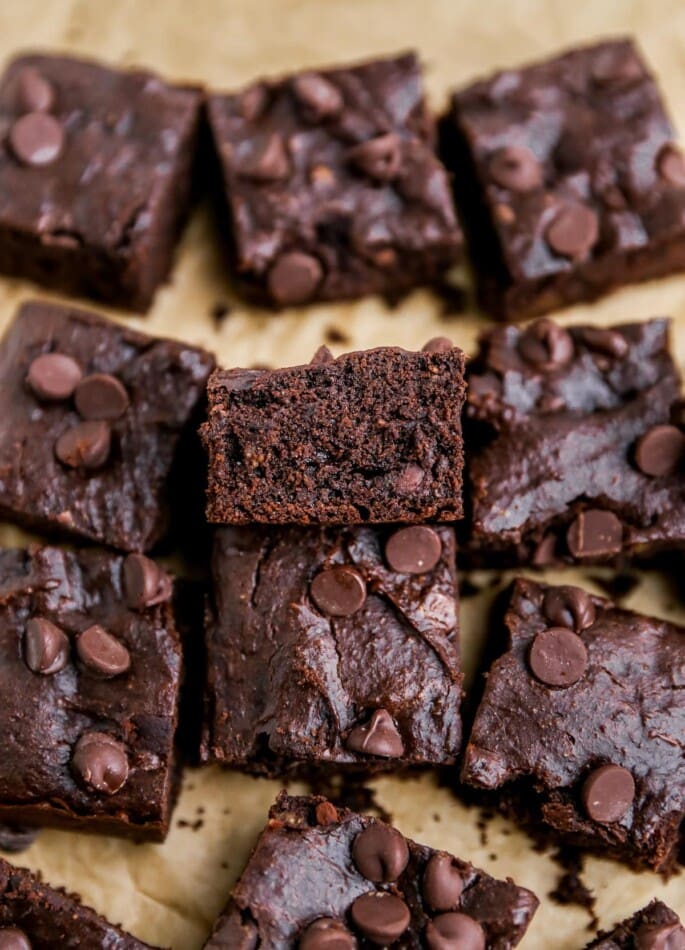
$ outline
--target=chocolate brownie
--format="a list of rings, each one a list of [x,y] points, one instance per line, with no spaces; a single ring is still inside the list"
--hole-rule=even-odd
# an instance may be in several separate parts
[[[88,312],[38,301],[23,304],[0,345],[0,516],[37,528],[83,536],[124,550],[148,550],[165,531],[167,486],[181,432],[194,420],[194,411],[204,397],[205,384],[214,363],[208,352],[178,342],[144,335]]]
[[[633,866],[669,872],[677,861],[685,815],[685,628],[627,611],[573,586],[553,587],[518,578],[513,587],[505,619],[507,642],[504,653],[492,664],[465,753],[462,777],[465,782],[484,790],[499,790],[505,805],[539,835],[600,852]]]
[[[170,601],[172,585],[168,574],[143,555],[116,556],[94,548],[74,553],[52,547],[25,550],[0,549],[1,600],[0,605],[0,690],[3,700],[0,715],[0,822],[53,826],[128,836],[138,840],[162,840],[167,833],[177,785],[175,739],[181,670],[181,648]]]
[[[431,349],[416,353],[394,347],[345,354],[335,359],[323,347],[309,365],[273,370],[217,370],[208,381],[209,415],[200,433],[209,456],[207,520],[219,523],[319,523],[408,522],[452,520],[462,517],[462,461],[461,413],[465,388],[463,377],[464,357],[461,351],[446,344],[445,348]]]
[[[681,924],[678,915],[659,900],[653,900],[650,904],[638,911],[630,918],[619,924],[610,932],[600,934],[597,939],[588,944],[586,950],[653,950],[685,950],[685,928]]]
[[[308,71],[280,79],[259,81],[236,95],[211,95],[207,110],[225,189],[236,268],[248,293],[279,307],[319,300],[354,298],[373,293],[397,295],[419,284],[432,283],[461,256],[462,241],[446,171],[435,155],[434,126],[423,96],[420,66],[414,53],[323,71]]]
[[[453,763],[460,746],[461,667],[459,655],[454,532],[446,526],[312,528],[252,526],[217,528],[213,556],[213,596],[207,615],[207,682],[203,758],[267,774],[341,767],[370,772],[403,766]]]
[[[524,329],[513,326],[499,327],[483,336],[478,354],[469,367],[466,444],[469,448],[467,464],[471,510],[471,537],[467,546],[472,559],[541,566],[557,562],[583,562],[614,559],[623,554],[650,554],[659,549],[685,546],[685,416],[680,405],[681,381],[669,350],[668,320],[657,320],[608,328],[578,326],[565,329],[544,318]]]
[[[90,62],[59,56],[31,54],[18,57],[9,65],[0,83],[0,272],[25,277],[61,291],[94,297],[115,305],[146,311],[170,268],[174,245],[188,206],[202,101],[201,90],[170,85],[149,72],[116,70]]]
[[[575,50],[530,67],[502,71],[455,94],[442,126],[442,147],[446,163],[455,173],[455,186],[469,239],[483,307],[496,318],[514,320],[541,314],[580,301],[591,300],[617,287],[685,269],[685,158],[674,141],[675,133],[654,79],[630,39],[618,39]]]
[[[102,948],[108,950],[151,950],[150,946],[124,932],[81,903],[77,895],[68,894],[63,889],[54,889],[26,870],[17,868],[0,858],[0,950],[54,950],[58,948]]]
[[[399,831],[382,822],[338,808],[322,797],[290,797],[283,791],[270,811],[270,819],[204,950],[250,950],[258,946],[274,950],[322,950],[329,947],[344,950],[391,945],[399,950],[422,947],[434,950],[457,946],[474,950],[506,950],[519,944],[539,904],[534,894],[509,880],[499,881],[465,861],[408,840]]]

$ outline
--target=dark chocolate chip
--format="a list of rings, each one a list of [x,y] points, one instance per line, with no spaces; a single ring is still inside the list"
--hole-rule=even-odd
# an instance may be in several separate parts
[[[296,251],[281,254],[270,270],[268,276],[268,286],[270,294],[276,303],[280,305],[295,305],[305,303],[313,297],[323,278],[323,269],[319,260],[311,255]]]
[[[470,403],[478,405],[498,399],[502,393],[502,382],[492,373],[485,373],[481,375],[475,375],[470,378],[468,389],[468,398]]]
[[[494,181],[503,188],[513,191],[526,192],[539,187],[543,181],[543,174],[541,165],[533,153],[528,148],[521,146],[505,146],[494,153],[491,157],[489,163],[490,174]]]
[[[400,734],[389,712],[383,708],[374,711],[368,723],[354,727],[348,735],[345,745],[351,751],[386,758],[400,758],[404,753],[404,745]]]
[[[318,804],[315,809],[315,815],[317,824],[325,826],[328,825],[338,823],[339,819],[338,809],[329,801],[323,801]]]
[[[575,558],[596,557],[607,557],[621,552],[623,539],[623,527],[621,521],[614,513],[598,509],[587,509],[579,514],[569,527],[566,535],[569,551]]]
[[[16,78],[14,87],[15,107],[20,113],[39,112],[49,112],[55,104],[55,96],[52,84],[36,69],[32,67],[24,67]]]
[[[20,853],[28,849],[34,842],[40,833],[38,828],[25,826],[0,824],[0,851],[7,853],[15,854]]]
[[[106,733],[95,731],[81,736],[74,749],[72,757],[72,767],[77,775],[86,786],[108,795],[113,795],[123,787],[127,780],[129,772],[128,760],[125,748],[122,743]]]
[[[55,456],[65,465],[74,468],[80,467],[91,470],[101,467],[109,457],[111,445],[111,433],[108,423],[101,421],[86,421],[77,424],[63,433],[58,439],[55,445]]]
[[[535,637],[529,652],[529,665],[534,675],[545,685],[559,687],[567,687],[577,682],[584,674],[587,667],[588,657],[585,645],[579,636],[571,630],[564,627],[553,627],[541,632]]]
[[[56,160],[62,152],[64,144],[64,135],[62,127],[58,121],[52,116],[42,112],[30,112],[17,119],[13,124],[9,133],[9,141],[15,155],[23,164],[35,167],[47,166]]]
[[[332,616],[349,616],[355,613],[364,605],[366,598],[366,585],[364,579],[354,568],[346,566],[337,566],[320,571],[314,578],[310,586],[311,597],[318,608],[325,614]]]
[[[68,662],[70,649],[69,640],[64,631],[47,619],[41,618],[31,618],[27,623],[24,638],[24,656],[26,664],[33,672],[45,675],[52,675],[62,670]]]
[[[675,146],[671,144],[666,144],[659,152],[657,156],[656,165],[659,175],[670,184],[680,188],[685,188],[685,157],[681,151]]]
[[[399,831],[381,822],[373,822],[355,837],[352,848],[352,858],[357,869],[366,879],[376,883],[396,882],[407,866],[409,859],[409,850],[405,839]]]
[[[486,938],[482,926],[472,918],[464,914],[452,912],[440,915],[428,922],[425,933],[426,947],[430,950],[485,950],[486,944]]]
[[[546,232],[546,240],[552,251],[561,256],[573,259],[585,257],[597,242],[599,235],[599,225],[597,215],[593,209],[581,204],[568,204],[561,207],[548,226]]]
[[[674,923],[652,924],[647,923],[640,926],[634,938],[634,944],[635,950],[685,950],[685,927],[675,921]]]
[[[375,181],[384,182],[390,182],[398,176],[402,163],[401,143],[398,135],[394,133],[387,133],[359,144],[350,149],[348,153],[348,159],[353,166]]]
[[[583,327],[580,331],[581,338],[588,348],[601,354],[619,359],[625,356],[629,350],[629,345],[623,334],[609,328],[593,327]]]
[[[557,547],[557,539],[554,533],[549,533],[542,538],[536,546],[532,554],[531,558],[533,566],[538,567],[546,567],[554,564],[557,559],[556,549]]]
[[[327,917],[322,917],[310,924],[302,934],[298,943],[299,950],[357,950],[357,941],[341,920]]]
[[[105,678],[109,678],[122,674],[130,668],[131,660],[130,653],[124,644],[98,624],[94,624],[81,633],[77,641],[77,653],[83,664],[90,670]]]
[[[428,526],[419,525],[402,528],[392,534],[385,545],[385,557],[390,567],[399,573],[422,574],[433,570],[440,560],[442,552],[442,542],[437,532]]]
[[[433,855],[428,862],[424,871],[422,892],[425,903],[434,911],[446,911],[454,909],[458,905],[464,886],[464,879],[461,871],[452,856],[446,853],[440,852]]]
[[[636,443],[634,456],[636,465],[644,474],[655,477],[663,477],[673,475],[682,468],[685,463],[685,433],[673,425],[657,425],[646,432]]]
[[[454,344],[449,338],[442,336],[438,336],[429,340],[422,348],[423,352],[434,353],[445,353],[450,351],[454,348]]]
[[[24,931],[17,927],[0,927],[0,950],[32,950],[32,944]]]
[[[241,114],[245,120],[250,122],[255,121],[262,115],[266,108],[269,98],[267,89],[263,83],[257,83],[245,90],[240,97],[239,106]]]
[[[142,610],[168,600],[172,592],[172,581],[168,574],[153,561],[142,554],[134,553],[126,556],[123,563],[122,574],[124,592],[127,606],[135,610]]]
[[[335,358],[329,348],[325,344],[318,347],[310,362],[310,365],[326,364],[334,362]]]
[[[394,895],[382,891],[378,892],[374,891],[358,897],[351,906],[351,920],[363,936],[380,946],[385,946],[394,942],[406,931],[410,922],[410,912],[404,901]]]
[[[596,618],[596,609],[589,594],[578,588],[570,586],[551,587],[545,592],[542,609],[545,616],[552,624],[579,632],[593,625]]]
[[[288,177],[290,173],[290,164],[282,137],[278,133],[274,132],[264,138],[251,140],[249,149],[236,158],[235,169],[239,176],[261,182],[268,182],[281,180]]]
[[[331,118],[339,114],[343,106],[343,98],[341,93],[333,83],[316,72],[308,72],[295,77],[293,81],[293,91],[303,110],[304,117],[309,121],[316,122]]]
[[[88,420],[114,421],[124,415],[129,405],[129,397],[125,388],[117,378],[108,374],[96,373],[86,377],[77,385],[74,395],[75,406],[82,418]]]
[[[420,486],[424,480],[425,476],[425,472],[420,466],[413,464],[408,464],[405,468],[401,470],[397,476],[395,483],[395,488],[398,493],[404,495],[414,493]]]
[[[518,352],[525,361],[539,370],[549,372],[558,370],[566,366],[572,360],[574,353],[574,347],[572,338],[566,330],[549,320],[545,318],[538,320],[521,333],[518,343]]]
[[[83,375],[79,365],[72,357],[59,353],[44,353],[37,357],[31,362],[26,379],[28,384],[37,397],[46,401],[61,401],[70,398]]]
[[[635,785],[633,777],[629,771],[622,767],[610,763],[595,769],[584,782],[581,795],[585,811],[592,820],[602,824],[614,823],[623,818],[633,804],[635,793]]]

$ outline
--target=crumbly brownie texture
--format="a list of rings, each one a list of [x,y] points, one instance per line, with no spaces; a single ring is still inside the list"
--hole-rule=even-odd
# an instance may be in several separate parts
[[[146,71],[121,72],[89,62],[56,56],[28,55],[12,61],[0,82],[0,124],[3,142],[0,146],[0,270],[12,276],[22,276],[62,291],[94,297],[116,305],[145,311],[170,268],[173,248],[188,207],[202,99],[200,90],[170,86]]]
[[[207,616],[207,687],[203,758],[273,775],[290,770],[313,771],[341,766],[369,772],[409,765],[453,763],[461,743],[461,673],[459,657],[454,532],[448,527],[411,526],[402,528],[220,528],[216,533],[213,560],[214,597]]]
[[[522,330],[514,326],[499,327],[482,337],[479,353],[469,367],[469,387],[466,417],[471,536],[466,546],[473,561],[543,566],[557,562],[585,562],[615,559],[622,554],[648,554],[660,548],[682,547],[685,541],[685,416],[679,403],[682,383],[669,351],[668,320],[656,320],[608,329],[588,326],[563,328],[544,318]]]
[[[465,754],[462,777],[466,783],[487,790],[498,789],[508,807],[539,834],[611,856],[627,864],[667,872],[673,869],[682,843],[681,825],[685,816],[685,630],[668,623],[626,611],[574,587],[550,587],[519,578],[513,588],[505,621],[508,638],[506,652],[491,666]]]
[[[258,82],[237,95],[210,96],[208,114],[226,190],[237,269],[250,293],[277,306],[302,304],[313,300],[353,298],[372,293],[396,294],[434,280],[461,256],[462,237],[456,221],[447,173],[435,155],[433,123],[423,97],[420,66],[413,53],[361,65]]]
[[[148,550],[165,529],[167,484],[181,431],[191,420],[215,361],[207,352],[174,341],[149,337],[84,311],[37,301],[24,304],[0,344],[0,515],[38,529],[79,535],[125,550]]]
[[[685,950],[685,928],[681,925],[679,916],[659,900],[654,900],[644,908],[637,912],[630,918],[617,925],[611,932],[601,934],[587,946],[586,950],[641,950]]]
[[[0,858],[0,950],[54,950],[58,948],[105,948],[111,950],[151,950],[150,946],[115,927],[94,911],[81,903],[78,897],[50,887],[26,870],[14,867]]]
[[[464,217],[484,308],[497,318],[514,320],[538,315],[581,300],[591,300],[619,286],[685,269],[685,160],[674,141],[675,134],[656,85],[631,40],[617,40],[575,50],[528,68],[501,72],[454,95],[451,108],[443,123],[443,155],[455,175],[456,194]]]
[[[464,397],[464,356],[459,349],[447,346],[440,351],[408,352],[396,347],[349,353],[335,359],[321,350],[311,364],[276,370],[216,370],[208,385],[209,416],[200,432],[209,456],[207,519],[215,523],[350,524],[455,520],[462,516],[462,463],[461,413]]]
[[[270,812],[270,820],[207,943],[206,950],[253,950],[258,946],[276,950],[322,950],[329,947],[351,950],[391,945],[399,950],[426,946],[430,950],[456,946],[471,950],[503,950],[516,946],[522,938],[539,904],[534,894],[508,880],[503,882],[444,852],[438,852],[404,838],[399,831],[382,822],[337,808],[323,798],[290,797],[283,791]]]
[[[181,670],[181,649],[170,603],[171,580],[159,567],[142,555],[114,556],[93,548],[75,553],[47,547],[27,551],[0,549],[2,592],[0,611],[0,690],[3,700],[0,716],[0,822],[58,826],[127,836],[140,840],[162,840],[167,832],[177,785],[175,739]]]

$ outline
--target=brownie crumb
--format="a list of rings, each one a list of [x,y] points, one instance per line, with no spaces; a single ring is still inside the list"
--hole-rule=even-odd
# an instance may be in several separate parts
[[[210,310],[210,316],[216,328],[220,328],[223,323],[233,310],[228,303],[221,301],[213,304]]]
[[[333,343],[348,344],[351,342],[351,338],[337,327],[335,326],[330,326],[326,328],[324,335],[327,343]]]
[[[576,850],[563,848],[556,851],[551,855],[553,860],[560,865],[563,872],[559,875],[556,887],[547,895],[559,905],[575,905],[585,910],[589,917],[587,930],[595,930],[600,922],[594,910],[596,901],[595,895],[585,884],[582,879],[583,861],[582,857]]]
[[[441,303],[441,317],[446,318],[462,315],[467,308],[468,295],[465,287],[460,285],[452,284],[446,281],[442,281],[434,287],[434,291],[439,298]]]
[[[352,811],[375,815],[387,823],[392,823],[392,815],[377,799],[375,790],[367,786],[350,775],[324,776],[316,782],[316,794],[324,797],[340,808],[346,808]]]
[[[632,594],[640,584],[640,580],[638,576],[629,572],[625,571],[606,577],[594,574],[588,574],[588,580],[601,588],[615,603],[619,604]]]

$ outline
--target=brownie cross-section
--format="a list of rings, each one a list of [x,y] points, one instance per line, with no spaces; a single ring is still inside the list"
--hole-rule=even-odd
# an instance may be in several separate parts
[[[611,931],[600,934],[594,941],[587,945],[586,950],[685,950],[685,928],[681,923],[677,914],[661,901],[653,900],[645,907],[614,927]]]

